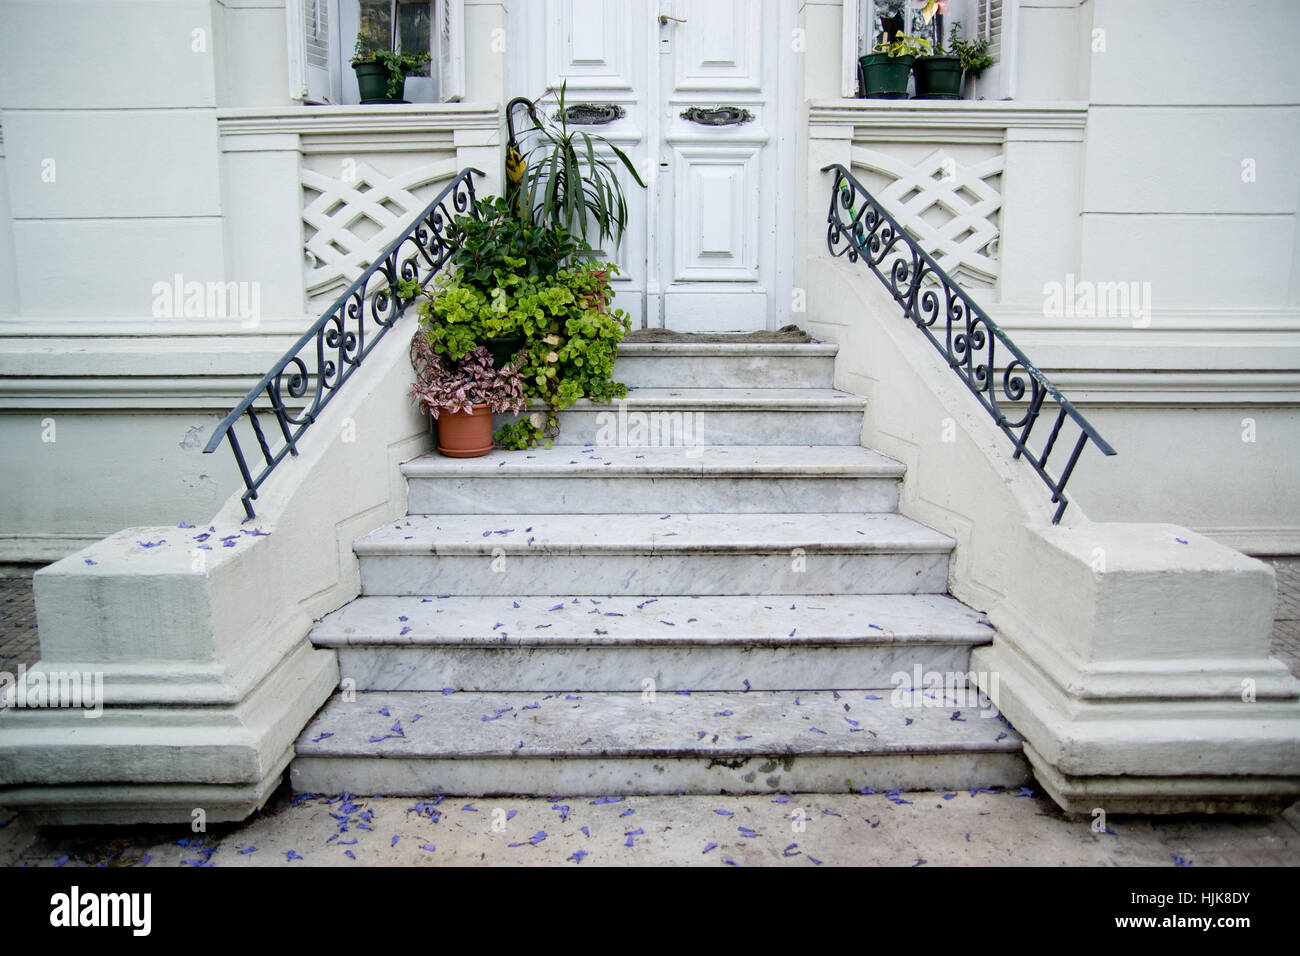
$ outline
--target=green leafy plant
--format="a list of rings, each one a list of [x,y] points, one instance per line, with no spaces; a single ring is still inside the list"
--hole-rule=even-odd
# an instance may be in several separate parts
[[[363,33],[358,33],[353,55],[350,61],[354,65],[360,63],[374,62],[384,64],[388,74],[387,92],[390,99],[399,99],[403,88],[405,77],[422,71],[430,62],[430,56],[428,50],[415,53],[399,53],[371,48],[369,38]]]
[[[609,307],[613,296],[609,278],[618,271],[612,263],[584,263],[561,270],[547,279],[534,279],[540,286],[536,311],[527,315],[521,324],[528,343],[522,366],[525,394],[545,404],[545,410],[499,429],[495,439],[502,447],[518,449],[535,446],[540,440],[548,445],[558,432],[558,411],[583,398],[602,403],[627,395],[626,385],[612,380],[617,347],[630,328],[630,319],[625,311]]]
[[[512,335],[520,329],[524,312],[535,308],[535,290],[527,277],[512,275],[504,276],[501,285],[489,292],[465,283],[457,273],[450,273],[420,301],[421,330],[434,352],[457,362],[491,338]]]
[[[565,104],[566,84],[559,91],[557,120],[544,119],[533,129],[537,139],[524,156],[526,166],[520,186],[522,219],[548,227],[561,226],[587,240],[594,225],[598,242],[608,238],[617,244],[626,228],[628,214],[626,200],[618,176],[620,166],[644,189],[645,184],[629,158],[621,149],[601,136],[569,129]]]
[[[890,43],[882,40],[874,46],[873,53],[884,53],[893,58],[905,56],[921,56],[930,55],[932,51],[932,45],[927,39],[898,33]]]
[[[540,400],[545,410],[501,428],[495,440],[506,448],[526,448],[553,439],[558,432],[558,411],[584,397],[599,402],[626,395],[626,386],[611,379],[618,345],[632,324],[626,312],[612,308],[611,276],[618,271],[614,264],[591,261],[592,248],[560,224],[543,225],[514,218],[505,199],[488,196],[477,203],[478,216],[457,216],[448,235],[459,246],[450,258],[455,268],[441,274],[435,284],[425,291],[414,281],[399,282],[396,293],[403,300],[418,300],[419,326],[412,348],[413,365],[420,355],[455,364],[478,352],[486,339],[521,335],[525,344],[509,365],[520,373],[526,398]]]
[[[978,37],[972,41],[959,39],[961,21],[956,21],[952,26],[948,44],[950,55],[959,56],[962,68],[970,76],[977,77],[986,69],[995,63],[995,58],[987,54],[989,40],[985,37]]]
[[[562,226],[543,227],[535,222],[525,222],[515,216],[504,197],[486,197],[477,202],[477,216],[462,215],[454,218],[447,237],[457,248],[450,258],[464,284],[489,292],[502,285],[504,277],[511,275],[552,275],[577,256],[591,253],[589,248]]]

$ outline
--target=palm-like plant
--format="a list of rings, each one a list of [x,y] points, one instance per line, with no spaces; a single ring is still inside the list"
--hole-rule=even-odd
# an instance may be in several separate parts
[[[592,225],[597,231],[597,242],[610,238],[616,246],[627,226],[627,204],[618,176],[620,164],[643,189],[645,184],[626,153],[603,137],[569,129],[565,106],[565,88],[562,84],[558,96],[558,122],[547,120],[536,122],[535,131],[539,138],[525,155],[526,168],[520,185],[521,211],[525,221],[534,221],[543,226],[560,225],[588,240]],[[605,153],[606,148],[613,154],[613,161]]]

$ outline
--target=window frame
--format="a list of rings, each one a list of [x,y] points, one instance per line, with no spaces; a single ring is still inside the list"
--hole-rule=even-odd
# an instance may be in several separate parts
[[[360,0],[286,0],[286,14],[288,30],[290,97],[306,105],[360,105],[355,74],[350,63],[361,21]],[[426,0],[431,6],[429,49],[430,55],[430,76],[413,78],[422,82],[413,92],[412,103],[454,102],[463,99],[465,92],[464,46],[464,0]],[[309,68],[307,45],[307,16],[314,9],[322,9],[334,29],[329,33],[328,82],[324,83],[321,68]]]
[[[842,32],[842,80],[841,97],[856,98],[858,89],[858,59],[876,28],[875,0],[844,0]],[[980,91],[989,90],[988,99],[1010,99],[1015,97],[1015,55],[1018,21],[1018,0],[1002,0],[1002,18],[1000,32],[1001,52],[997,63],[983,74],[979,82]],[[962,21],[964,37],[973,37],[979,30],[980,12],[991,0],[948,0],[948,11],[945,15],[945,32],[955,22]],[[909,10],[920,7],[925,0],[904,0]]]

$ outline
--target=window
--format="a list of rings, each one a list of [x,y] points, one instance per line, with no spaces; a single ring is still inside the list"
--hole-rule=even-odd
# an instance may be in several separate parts
[[[459,100],[464,96],[463,35],[463,0],[286,0],[289,46],[290,96],[308,104],[357,104],[360,98],[351,61],[358,34],[364,35],[370,48],[400,52],[429,51],[431,64],[418,75],[409,76],[405,86],[405,98],[411,103]]]
[[[850,97],[857,95],[857,58],[870,51],[883,36],[882,17],[893,23],[902,23],[902,32],[935,42],[937,33],[945,43],[954,23],[961,22],[961,36],[967,39],[985,35],[990,41],[989,52],[996,57],[996,64],[984,72],[976,87],[976,95],[982,98],[1003,99],[1013,97],[1015,23],[1017,3],[1013,0],[944,0],[939,15],[927,24],[922,12],[926,0],[845,0],[844,10],[845,52],[843,95]]]
[[[428,0],[359,0],[359,34],[365,36],[368,49],[408,53],[429,52],[431,60],[435,53],[432,40],[432,3]],[[427,64],[418,71],[407,77],[404,97],[412,102],[436,102],[431,66]]]
[[[883,38],[882,22],[902,25],[902,32],[912,36],[922,37],[934,44],[939,21],[943,19],[942,15],[927,23],[921,11],[925,0],[866,0],[860,3],[859,48],[865,55]]]

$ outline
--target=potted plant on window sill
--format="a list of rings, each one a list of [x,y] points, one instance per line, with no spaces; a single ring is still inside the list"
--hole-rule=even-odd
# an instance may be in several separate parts
[[[430,54],[426,51],[415,53],[400,53],[370,49],[368,37],[359,32],[351,63],[356,74],[361,104],[386,103],[404,103],[404,89],[406,76],[417,72],[430,62]]]
[[[917,99],[961,99],[963,64],[955,49],[960,22],[955,22],[951,31],[948,51],[944,50],[941,36],[936,36],[936,49],[933,55],[920,56],[913,62],[913,72],[915,79],[915,94]]]
[[[907,87],[913,64],[917,57],[929,55],[932,49],[928,40],[900,33],[890,41],[882,41],[875,46],[873,53],[860,57],[860,75],[864,98],[907,98]]]
[[[952,53],[959,58],[964,77],[968,80],[973,92],[974,81],[988,68],[995,64],[995,58],[987,53],[990,41],[985,37],[978,37],[973,40],[961,40],[957,38],[961,25],[960,20],[954,24],[950,37],[949,47]]]
[[[479,347],[461,357],[458,361],[436,351],[423,327],[412,337],[411,358],[416,378],[409,393],[437,425],[437,450],[445,456],[459,458],[477,457],[488,454],[493,448],[493,413],[520,413],[526,406],[520,367],[522,358],[500,369],[494,367],[490,354],[485,347]]]

